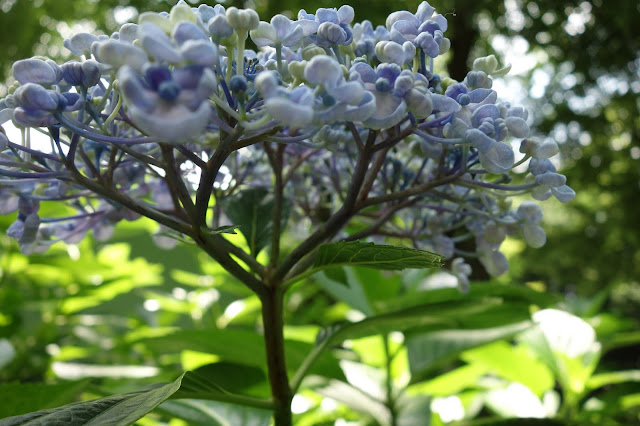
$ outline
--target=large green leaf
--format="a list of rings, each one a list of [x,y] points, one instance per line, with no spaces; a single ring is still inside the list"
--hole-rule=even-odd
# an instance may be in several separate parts
[[[316,270],[339,266],[358,266],[386,270],[400,270],[411,268],[418,269],[440,267],[444,265],[444,258],[437,254],[426,251],[410,248],[359,242],[358,241],[350,242],[341,241],[320,245],[313,267]]]
[[[60,406],[74,401],[78,394],[86,384],[86,381],[74,382],[69,381],[56,384],[32,383],[6,383],[0,385],[0,418],[18,415],[44,409]]]
[[[266,364],[266,354],[263,336],[253,331],[226,328],[222,330],[213,329],[205,330],[182,330],[160,337],[145,338],[138,341],[159,353],[178,353],[185,349],[218,355],[221,359],[249,366],[263,368]],[[313,349],[314,345],[310,343],[286,339],[285,344],[285,352],[288,370],[293,371],[304,361],[307,354]],[[344,377],[336,360],[329,354],[323,354],[311,371],[317,374],[332,377]]]
[[[502,300],[498,298],[474,300],[463,302],[446,302],[421,306],[390,313],[368,317],[361,321],[344,325],[340,325],[324,331],[318,337],[318,344],[308,355],[303,364],[292,379],[292,388],[297,388],[309,369],[321,355],[325,349],[336,343],[349,339],[355,339],[375,335],[384,335],[394,331],[407,331],[416,330],[413,334],[419,333],[418,338],[424,336],[424,330],[455,329],[454,332],[467,332],[472,333],[478,330],[459,330],[459,329],[483,322],[476,319],[502,308]],[[487,329],[486,337],[493,336],[497,330]],[[506,322],[511,323],[518,321],[519,317],[515,316]],[[456,352],[461,351],[471,346],[461,345]],[[478,339],[477,345],[491,341]]]
[[[500,297],[507,301],[511,301],[530,304],[534,304],[543,307],[548,306],[560,300],[559,297],[550,293],[540,292],[523,286],[483,283],[474,283],[467,294],[463,294],[457,288],[446,288],[426,291],[412,292],[391,299],[380,301],[376,304],[377,308],[383,311],[395,311],[425,304],[459,300],[463,301],[472,299],[492,297]]]
[[[340,341],[348,339],[355,339],[375,335],[383,335],[395,331],[404,331],[412,329],[447,329],[458,328],[471,321],[466,321],[468,317],[476,316],[500,306],[503,302],[499,299],[483,299],[481,303],[474,301],[450,303],[444,303],[415,307],[400,311],[373,316],[360,321],[339,327],[331,336],[332,342]]]
[[[77,425],[96,426],[104,426],[129,425],[141,418],[154,409],[179,389],[183,376],[183,374],[173,382],[162,385],[157,385],[147,389],[131,393],[111,396],[94,400],[69,404],[61,407],[44,410],[0,420],[0,426],[18,426],[57,425],[73,426]]]
[[[190,425],[215,426],[234,426],[238,425],[247,426],[269,426],[272,414],[271,410],[267,410],[253,407],[248,407],[234,404],[203,400],[198,400],[190,399],[188,400],[175,400],[167,401],[158,408],[158,411],[167,413],[176,418],[184,420]]]
[[[244,236],[250,249],[252,255],[255,256],[266,246],[271,242],[273,227],[273,217],[274,199],[271,193],[265,188],[251,188],[239,192],[230,197],[226,198],[222,202],[227,216],[239,229]],[[284,230],[289,214],[289,205],[285,202],[282,207],[281,226],[282,230]]]
[[[409,362],[413,382],[422,378],[428,373],[428,371],[440,362],[449,359],[467,349],[478,346],[500,339],[509,337],[530,327],[532,323],[528,320],[498,327],[470,330],[446,330],[431,332],[410,337],[407,342]]]
[[[417,383],[409,387],[411,394],[428,395],[433,397],[446,396],[457,394],[466,389],[476,386],[480,378],[486,374],[489,370],[487,366],[477,364],[463,366],[447,372],[425,382]]]

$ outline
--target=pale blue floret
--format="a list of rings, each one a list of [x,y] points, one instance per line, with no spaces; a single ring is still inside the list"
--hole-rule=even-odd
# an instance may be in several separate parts
[[[209,38],[197,25],[191,22],[187,21],[182,21],[175,26],[170,37],[179,44],[177,45],[181,45],[186,42],[192,40],[199,40],[208,42]]]
[[[91,53],[91,45],[100,39],[96,36],[88,33],[80,33],[74,35],[70,38],[64,40],[63,45],[75,55],[78,56],[84,56],[89,57]]]
[[[389,31],[384,26],[380,25],[374,30],[371,21],[366,20],[361,23],[355,23],[352,30],[354,42],[356,43],[355,54],[358,57],[366,56],[368,58],[373,58],[375,54],[375,47],[379,41],[389,41]]]
[[[62,77],[60,68],[55,63],[49,59],[45,61],[33,58],[16,61],[12,67],[12,73],[14,77],[20,84],[33,83],[48,86],[58,83]]]
[[[446,30],[448,26],[446,18],[441,15],[433,15],[435,9],[425,1],[421,3],[416,14],[413,14],[407,11],[400,11],[390,14],[386,22],[386,26],[390,33],[390,39],[402,45],[406,41],[412,42],[416,47],[420,47],[429,57],[434,58],[447,52],[450,47],[450,41],[442,35]]]
[[[308,126],[312,121],[314,116],[314,111],[313,106],[315,97],[312,90],[305,86],[301,86],[289,92],[279,86],[277,75],[271,71],[266,71],[261,73],[256,77],[255,82],[256,88],[265,99],[265,106],[270,115],[277,121],[286,126],[297,128]]]
[[[125,23],[120,29],[117,34],[117,39],[124,42],[130,43],[132,44],[137,38],[138,29],[138,25],[133,23]]]
[[[218,13],[208,21],[208,28],[211,35],[213,41],[218,44],[224,39],[231,37],[234,34],[233,29],[229,24],[226,17],[226,13],[223,7],[219,5],[215,5],[220,7],[219,13]]]
[[[59,93],[53,90],[49,90],[37,84],[32,83],[28,83],[17,88],[14,94],[14,99],[17,105],[13,110],[12,117],[19,125],[27,127],[40,127],[52,125],[58,123],[57,119],[52,116],[53,112],[70,111],[75,111],[83,107],[83,99],[76,93]]]
[[[496,141],[478,129],[469,129],[465,134],[466,140],[477,149],[480,162],[487,172],[495,174],[501,174],[510,170],[513,166],[515,159],[514,153],[510,146],[504,143]]]
[[[76,86],[91,87],[97,84],[101,76],[100,64],[94,60],[86,60],[88,61],[81,62],[71,61],[64,64],[60,67],[63,79],[68,85]]]
[[[182,58],[177,48],[173,44],[171,39],[162,29],[155,25],[147,22],[145,22],[138,26],[138,38],[143,49],[149,56],[159,62],[165,62],[174,64],[180,62]]]
[[[250,32],[250,36],[254,42],[259,47],[269,46],[273,47],[280,46],[293,46],[299,43],[304,36],[302,27],[295,22],[283,15],[276,15],[271,19],[270,23],[260,22],[258,27]]]
[[[304,36],[312,36],[312,41],[321,46],[329,47],[334,44],[343,45],[349,45],[353,39],[353,33],[350,24],[353,20],[354,16],[354,11],[352,7],[347,5],[343,5],[338,9],[319,8],[314,15],[306,13],[304,9],[300,10],[297,23],[301,26]],[[317,37],[311,35],[317,31]]]
[[[546,242],[546,235],[543,229],[537,224],[543,219],[543,212],[537,203],[526,201],[521,203],[516,212],[516,216],[521,223],[523,235],[528,245],[534,248],[541,248]]]
[[[402,65],[414,59],[416,52],[416,48],[412,43],[407,41],[403,44],[400,44],[393,41],[380,41],[375,46],[375,52],[377,59],[383,62],[394,63],[398,65]]]
[[[130,68],[125,66],[119,71],[118,75],[130,117],[138,126],[150,136],[155,137],[158,141],[177,144],[186,142],[199,137],[208,123],[211,115],[211,108],[207,100],[218,84],[212,71],[208,68],[196,67],[175,70],[172,74],[167,69],[157,68],[149,68],[146,72],[146,85],[137,73]]]
[[[304,75],[306,81],[315,86],[320,86],[331,96],[338,102],[342,102],[352,105],[357,105],[361,101],[364,94],[364,90],[361,83],[349,81],[345,81],[343,70],[341,66],[334,60],[328,56],[320,55],[311,59],[305,68]]]
[[[209,42],[202,40],[188,40],[180,46],[179,51],[182,59],[190,62],[191,63],[206,66],[212,68],[219,62],[219,52],[215,45]]]
[[[109,39],[110,40],[101,41],[93,43],[92,50],[94,56],[98,62],[111,67],[117,70],[125,65],[137,71],[141,71],[143,66],[148,62],[148,57],[144,50],[129,43],[117,40]]]

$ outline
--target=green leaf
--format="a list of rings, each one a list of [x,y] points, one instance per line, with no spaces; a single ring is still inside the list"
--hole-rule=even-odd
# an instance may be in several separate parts
[[[418,269],[440,267],[444,265],[444,258],[438,254],[416,249],[386,245],[377,245],[373,243],[351,242],[340,241],[321,245],[312,269],[317,270],[339,266],[358,266],[386,270],[400,270],[411,268]]]
[[[398,312],[388,313],[370,317],[358,322],[342,326],[332,334],[330,338],[332,342],[340,341],[348,339],[355,339],[375,335],[381,335],[396,331],[405,331],[411,329],[435,328],[436,329],[460,327],[465,318],[480,314],[502,304],[501,299],[484,299],[481,304],[476,301],[471,301],[464,303],[445,303],[416,307]]]
[[[478,346],[500,339],[509,337],[530,327],[532,323],[528,320],[516,323],[498,327],[470,330],[449,330],[437,331],[414,336],[408,339],[407,344],[410,369],[413,381],[423,378],[428,372],[432,368],[440,362],[451,358],[467,349]]]
[[[154,409],[178,390],[184,375],[180,375],[174,382],[162,385],[158,385],[136,392],[111,396],[90,401],[74,403],[52,409],[44,410],[0,420],[0,426],[62,425],[69,426],[81,425],[92,426],[104,426],[129,425],[141,418]]]
[[[269,426],[273,411],[253,407],[249,407],[233,404],[210,401],[189,399],[189,400],[166,401],[157,410],[167,413],[174,417],[185,420],[190,425],[215,426],[233,426],[237,425],[250,426]]]
[[[207,395],[221,394],[226,395],[230,393],[241,395],[251,395],[259,397],[270,397],[270,390],[263,370],[257,367],[248,366],[231,362],[219,362],[205,365],[193,371],[187,372],[182,382],[181,388],[171,398],[212,399],[223,401],[227,398],[213,398]]]
[[[234,231],[241,227],[238,225],[227,225],[214,229],[216,230],[210,230],[205,227],[203,227],[203,231],[209,234],[221,234],[225,233],[230,234],[238,234]]]
[[[251,188],[239,192],[230,197],[224,199],[222,202],[226,214],[233,223],[238,227],[245,238],[253,256],[257,256],[260,251],[271,242],[273,226],[273,217],[274,199],[267,189],[263,188]],[[290,208],[288,204],[284,203],[282,208],[281,227],[284,231],[288,217]]]
[[[640,331],[632,331],[628,332],[623,332],[614,334],[611,338],[603,339],[603,353],[607,352],[614,349],[627,346],[637,345],[640,341]]]
[[[472,365],[481,365],[494,374],[500,377],[513,382],[518,382],[528,387],[535,394],[540,397],[555,385],[555,380],[551,371],[545,364],[531,356],[528,350],[523,346],[515,347],[504,341],[498,341],[493,343],[466,351],[461,355],[461,359]]]
[[[266,364],[266,355],[263,336],[253,331],[227,328],[222,330],[213,329],[201,330],[182,330],[160,337],[144,338],[138,341],[159,353],[179,353],[185,348],[192,350],[218,355],[222,360],[230,361],[248,366],[263,368]],[[294,371],[303,361],[308,353],[313,349],[314,345],[309,343],[285,339],[285,350],[287,366],[290,371]],[[336,360],[329,354],[324,354],[312,370],[315,374],[331,377],[344,377]]]
[[[0,419],[11,416],[14,416],[35,411],[59,406],[72,402],[78,394],[86,385],[85,381],[77,382],[64,382],[57,384],[31,383],[6,383],[0,385]]]
[[[428,396],[424,395],[410,396],[404,393],[396,400],[396,409],[398,413],[397,425],[412,425],[429,426],[431,423],[431,400]]]
[[[390,414],[384,403],[347,383],[337,380],[329,380],[325,386],[314,390],[321,395],[333,399],[346,405],[351,409],[363,414],[367,418],[371,417],[378,421],[376,424],[390,424]]]
[[[457,394],[468,388],[471,388],[477,385],[479,379],[488,372],[488,368],[482,365],[476,364],[471,365],[466,365],[447,372],[425,382],[417,383],[409,387],[411,394],[429,395],[433,397],[442,396],[447,396]]]
[[[387,300],[394,297],[397,293],[401,286],[401,280],[398,275],[384,276],[382,271],[362,268],[353,268],[345,267],[343,268],[331,268],[319,273],[315,278],[320,286],[335,298],[346,303],[352,307],[360,311],[368,316],[374,315],[377,311],[374,307],[375,303],[382,300]]]
[[[346,268],[345,269],[327,270],[329,271],[319,273],[316,277],[318,284],[328,293],[338,300],[344,302],[368,316],[373,315],[373,311],[366,296],[366,294],[360,282],[355,277],[354,269]]]
[[[405,331],[415,329],[423,331],[427,328],[438,330],[445,328],[459,328],[463,326],[470,326],[477,323],[477,317],[501,307],[502,299],[492,298],[494,299],[474,300],[463,302],[447,302],[416,307],[399,311],[370,317],[358,322],[333,327],[328,330],[321,330],[322,336],[319,332],[318,344],[308,355],[301,366],[292,379],[292,388],[297,389],[308,369],[329,345],[348,339],[355,339],[375,335],[382,335],[395,331]],[[513,317],[508,322],[518,321],[518,317]],[[466,346],[459,349],[460,352],[470,346]],[[478,346],[488,341],[479,341]],[[477,330],[455,330],[472,332]]]
[[[640,370],[626,370],[624,371],[618,371],[598,374],[591,376],[587,382],[587,387],[592,390],[608,385],[629,382],[640,382]]]
[[[528,304],[533,304],[543,307],[551,305],[559,301],[560,297],[547,292],[539,292],[523,286],[496,284],[474,283],[467,294],[463,294],[457,288],[446,288],[426,291],[412,292],[384,301],[380,301],[375,305],[381,310],[386,311],[403,309],[424,304],[448,301],[463,300],[467,301],[471,299],[494,297],[502,297],[505,301],[524,302]]]

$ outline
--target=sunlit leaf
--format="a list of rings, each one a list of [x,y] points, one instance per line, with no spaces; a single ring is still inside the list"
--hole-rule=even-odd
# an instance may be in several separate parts
[[[253,331],[236,329],[209,329],[207,330],[181,330],[161,337],[145,338],[138,341],[159,353],[180,353],[184,348],[217,355],[223,360],[263,369],[266,364],[266,355],[263,336]],[[285,349],[288,370],[294,371],[303,361],[308,353],[312,350],[314,345],[309,343],[291,340],[285,340]],[[319,361],[314,366],[311,371],[317,374],[332,377],[344,377],[337,362],[331,355],[327,353],[320,357]]]
[[[531,321],[524,321],[513,324],[483,329],[467,330],[450,330],[436,331],[413,336],[407,341],[410,368],[413,382],[422,377],[433,367],[443,360],[450,359],[464,350],[500,339],[509,337],[530,327]]]
[[[608,385],[629,382],[640,382],[640,370],[625,370],[623,371],[617,371],[593,375],[587,382],[587,387],[590,389],[596,389]]]
[[[472,365],[481,365],[494,374],[509,381],[518,382],[528,387],[535,394],[540,397],[555,385],[555,381],[552,373],[546,365],[531,356],[525,347],[515,347],[504,341],[498,341],[491,344],[465,351],[460,358]]]
[[[486,366],[478,364],[472,364],[460,367],[440,375],[428,381],[415,384],[409,388],[412,394],[423,394],[433,396],[447,396],[455,394],[465,389],[476,385],[479,378],[485,375],[490,370]]]

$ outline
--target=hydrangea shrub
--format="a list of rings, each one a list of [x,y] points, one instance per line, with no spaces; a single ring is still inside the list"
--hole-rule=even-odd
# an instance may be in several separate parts
[[[16,81],[0,104],[0,125],[10,121],[22,130],[22,141],[11,141],[0,132],[0,213],[19,213],[8,231],[25,254],[42,252],[56,242],[78,243],[90,230],[97,240],[108,240],[117,222],[146,216],[159,224],[156,242],[166,248],[186,239],[197,245],[261,298],[269,373],[276,424],[290,424],[290,403],[299,381],[291,385],[284,364],[282,344],[282,297],[291,284],[325,267],[350,264],[386,269],[439,266],[444,259],[462,291],[468,291],[471,269],[464,258],[476,257],[493,277],[507,272],[508,263],[500,248],[507,235],[521,236],[532,248],[545,245],[541,208],[531,200],[512,206],[511,196],[527,194],[540,202],[552,197],[566,203],[576,195],[550,159],[558,153],[558,145],[531,138],[526,109],[501,101],[491,82],[509,72],[492,56],[477,59],[463,82],[434,73],[434,63],[452,47],[446,33],[448,20],[425,1],[416,10],[390,13],[384,26],[365,21],[356,23],[352,6],[298,13],[296,21],[279,14],[264,23],[253,10],[201,5],[194,9],[181,0],[169,13],[141,13],[137,23],[127,23],[110,36],[80,33],[63,43],[78,58],[60,65],[47,58],[35,57],[18,61],[11,68]],[[40,202],[64,202],[65,216],[41,217]],[[33,132],[46,133],[51,148],[36,151],[30,144]],[[527,170],[523,184],[511,184],[517,166]],[[247,244],[233,244],[225,234],[242,232]],[[284,232],[295,238],[295,245],[280,243]],[[470,240],[475,252],[459,248]],[[515,145],[524,156],[516,162]],[[258,50],[246,49],[250,39]]]

